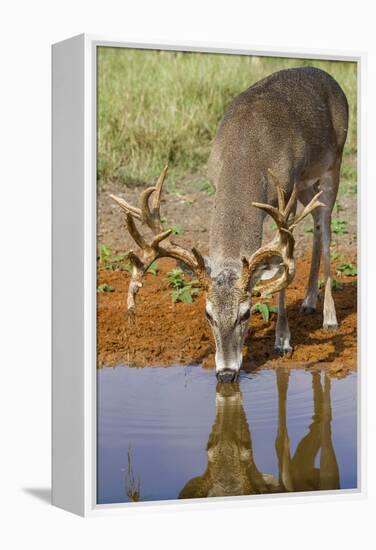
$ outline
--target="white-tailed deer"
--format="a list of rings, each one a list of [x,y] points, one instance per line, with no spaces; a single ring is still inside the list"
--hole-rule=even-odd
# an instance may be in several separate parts
[[[262,472],[257,466],[253,450],[251,430],[245,413],[239,384],[218,384],[216,392],[216,415],[207,445],[207,467],[203,475],[195,477],[188,481],[179,494],[179,498],[203,498],[213,496],[228,496],[286,492],[340,489],[339,469],[331,433],[331,381],[326,375],[322,384],[319,372],[312,373],[312,392],[314,411],[311,423],[308,427],[306,435],[300,439],[292,456],[287,419],[287,393],[290,373],[288,369],[278,368],[276,372],[276,381],[278,400],[278,424],[275,445],[276,456],[278,461],[278,480],[271,474]]]
[[[140,197],[140,208],[133,207],[120,198],[112,196],[125,211],[128,230],[141,250],[140,254],[128,252],[133,268],[128,294],[128,311],[134,312],[135,297],[148,266],[159,257],[168,256],[182,262],[195,272],[206,293],[206,316],[211,326],[216,345],[216,374],[219,381],[236,381],[242,362],[242,348],[249,324],[251,295],[254,288],[264,294],[279,292],[275,347],[277,352],[283,354],[291,351],[289,329],[285,305],[285,289],[293,278],[295,269],[293,228],[310,212],[313,216],[314,228],[311,270],[301,313],[312,313],[316,308],[320,259],[323,255],[325,285],[323,327],[327,329],[338,328],[330,272],[331,214],[337,194],[341,161],[348,127],[348,106],[344,92],[330,75],[319,69],[305,67],[279,71],[252,86],[234,99],[227,109],[221,122],[211,151],[208,173],[216,188],[210,233],[209,255],[206,259],[194,247],[191,251],[167,240],[172,231],[163,228],[160,218],[160,198],[167,167],[163,171],[156,185],[145,190]],[[263,221],[266,213],[272,217],[277,227],[277,234],[271,242],[262,246]],[[134,220],[145,223],[154,235],[149,241],[141,234]],[[297,198],[303,205],[302,213],[295,215]]]

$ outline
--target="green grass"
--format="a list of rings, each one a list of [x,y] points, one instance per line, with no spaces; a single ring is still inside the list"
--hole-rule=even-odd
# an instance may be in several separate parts
[[[98,185],[114,181],[129,185],[154,181],[167,161],[170,168],[168,185],[173,186],[184,181],[195,183],[205,181],[206,165],[211,145],[219,122],[227,106],[235,96],[257,81],[277,70],[285,68],[312,65],[328,71],[344,89],[350,103],[350,124],[342,171],[344,192],[356,192],[356,63],[277,58],[259,58],[259,63],[253,63],[250,56],[172,52],[100,47],[98,53]],[[205,191],[211,193],[210,185]]]

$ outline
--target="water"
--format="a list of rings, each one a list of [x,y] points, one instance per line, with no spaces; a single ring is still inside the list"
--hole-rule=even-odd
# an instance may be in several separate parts
[[[357,488],[356,375],[352,374],[341,380],[331,380],[323,374],[288,369],[268,370],[242,374],[239,384],[217,384],[213,371],[196,366],[160,368],[133,368],[121,366],[113,369],[103,368],[98,371],[98,485],[97,500],[98,504],[184,498],[352,488]]]

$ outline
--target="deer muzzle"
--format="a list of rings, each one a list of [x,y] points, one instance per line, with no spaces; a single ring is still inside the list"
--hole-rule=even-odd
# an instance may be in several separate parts
[[[224,353],[221,349],[217,349],[215,357],[216,369],[216,375],[218,382],[224,383],[229,382],[236,382],[238,379],[241,366],[242,362],[242,357],[241,350],[234,349],[228,350]]]

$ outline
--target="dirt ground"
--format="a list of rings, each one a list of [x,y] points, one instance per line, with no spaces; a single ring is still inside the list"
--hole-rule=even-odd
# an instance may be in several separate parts
[[[132,324],[128,321],[126,311],[126,300],[129,277],[129,272],[105,270],[99,264],[98,273],[98,285],[106,283],[115,291],[99,293],[97,315],[98,323],[97,346],[99,367],[125,363],[141,366],[202,363],[206,368],[214,367],[214,354],[215,348],[210,329],[204,317],[204,297],[202,292],[192,304],[172,303],[166,272],[177,266],[173,260],[164,259],[158,261],[159,271],[157,276],[148,274],[138,295],[136,323]],[[337,332],[327,332],[322,329],[322,307],[323,291],[321,289],[317,312],[309,316],[301,315],[300,308],[308,278],[312,237],[310,230],[312,226],[311,218],[307,219],[295,230],[297,266],[296,277],[287,291],[288,315],[294,351],[291,356],[282,358],[273,355],[276,314],[272,314],[267,323],[258,312],[252,315],[249,334],[244,349],[244,368],[273,368],[281,364],[285,366],[324,369],[331,375],[340,377],[357,368],[357,296],[356,277],[346,277],[336,274],[336,266],[343,262],[356,263],[356,196],[343,194],[338,201],[332,217],[347,221],[347,233],[333,236],[333,249],[337,256],[333,264],[333,274],[343,288],[333,291],[340,326]],[[161,207],[162,215],[171,224],[180,223],[185,231],[173,239],[189,248],[194,245],[207,254],[210,214],[213,197],[191,185],[182,187],[177,191],[164,194]],[[105,243],[115,255],[136,247],[125,230],[122,211],[109,197],[110,192],[123,197],[136,206],[140,188],[117,188],[113,185],[98,192],[98,246]],[[273,233],[271,221],[265,223],[265,238],[269,239]]]
[[[214,355],[215,348],[210,329],[204,317],[204,297],[202,293],[192,304],[172,303],[168,283],[164,274],[176,264],[171,260],[161,260],[158,276],[148,274],[138,297],[136,324],[129,323],[126,313],[126,298],[129,276],[127,272],[98,270],[98,284],[107,283],[114,287],[114,292],[98,293],[98,367],[109,366],[122,363],[130,363],[138,366],[203,363],[206,368],[214,367]],[[287,292],[288,315],[294,350],[290,357],[275,357],[273,350],[276,314],[272,314],[267,323],[258,312],[253,314],[249,333],[244,350],[244,368],[273,368],[281,364],[285,366],[325,369],[330,375],[340,377],[356,369],[357,341],[356,283],[353,277],[338,277],[343,286],[342,290],[335,291],[334,295],[340,327],[337,332],[327,332],[322,329],[322,295],[316,313],[309,316],[302,316],[299,310],[308,274],[309,263],[304,256],[298,264],[296,277]]]

